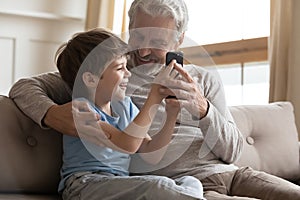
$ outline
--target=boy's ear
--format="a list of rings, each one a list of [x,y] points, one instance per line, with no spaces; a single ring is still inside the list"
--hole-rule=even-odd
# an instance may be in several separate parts
[[[95,75],[90,72],[84,72],[82,75],[82,79],[84,83],[87,87],[96,88],[98,84],[99,80],[98,76]]]

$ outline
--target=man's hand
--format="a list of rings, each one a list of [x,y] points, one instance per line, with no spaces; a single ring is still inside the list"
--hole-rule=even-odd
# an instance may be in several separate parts
[[[206,116],[208,109],[208,104],[207,100],[202,94],[196,83],[190,75],[183,68],[176,64],[175,63],[174,67],[181,76],[181,78],[179,79],[173,79],[165,80],[163,84],[169,89],[165,89],[161,88],[160,90],[162,95],[173,95],[175,94],[181,106],[185,107],[193,116],[199,119],[200,119]]]
[[[46,114],[44,121],[45,125],[56,130],[61,133],[72,136],[81,137],[85,139],[98,145],[102,145],[107,143],[110,136],[105,135],[101,128],[99,124],[99,115],[90,110],[87,102],[79,101],[73,100],[75,101],[60,105],[56,105],[51,107]]]
[[[112,144],[110,140],[108,139],[112,136],[104,132],[101,127],[100,122],[99,120],[100,116],[94,112],[86,101],[81,101],[75,100],[73,101],[72,110],[74,122],[78,135],[84,139],[97,145],[102,146],[106,146],[110,147]]]

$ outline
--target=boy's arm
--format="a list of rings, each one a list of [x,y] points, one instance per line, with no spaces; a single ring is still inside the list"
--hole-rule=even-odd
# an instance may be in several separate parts
[[[173,65],[169,65],[161,70],[159,74],[155,78],[152,84],[152,86],[145,103],[140,110],[140,111],[133,121],[127,126],[123,132],[123,134],[118,132],[117,130],[113,130],[105,129],[110,127],[109,124],[104,124],[101,127],[107,135],[111,135],[110,139],[114,145],[116,145],[124,150],[128,150],[128,153],[134,153],[138,151],[141,147],[143,141],[145,141],[144,146],[141,151],[145,150],[147,152],[159,149],[169,143],[174,127],[179,109],[178,99],[168,99],[166,103],[168,105],[166,108],[168,119],[166,124],[161,132],[154,141],[146,139],[148,135],[148,131],[158,110],[158,107],[161,102],[167,95],[161,94],[160,89],[165,86],[165,80],[170,79],[174,79],[175,73],[172,75],[173,66],[175,63],[174,59]],[[175,109],[169,108],[173,105]]]
[[[163,157],[174,132],[174,128],[176,123],[177,117],[179,110],[180,109],[179,104],[176,99],[166,99],[166,107],[167,117],[165,123],[163,127],[158,133],[153,136],[151,141],[144,140],[138,152],[143,159],[147,162],[151,164],[157,164],[162,158]]]
[[[158,104],[160,104],[164,96],[160,95],[158,89],[159,91],[160,86],[156,84],[153,84],[152,88],[145,103],[138,114],[130,124],[122,131],[116,128],[105,122],[101,121],[99,122],[100,128],[106,136],[111,136],[105,145],[111,148],[124,152],[131,154],[136,152],[139,148],[145,138],[147,138],[147,134],[154,117],[156,113],[158,108]]]

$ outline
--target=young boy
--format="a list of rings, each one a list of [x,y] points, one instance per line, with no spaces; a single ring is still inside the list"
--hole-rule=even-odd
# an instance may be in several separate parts
[[[133,103],[130,98],[125,96],[126,87],[131,74],[126,67],[127,62],[126,55],[128,50],[126,44],[119,38],[110,32],[103,29],[95,29],[85,32],[75,34],[71,40],[61,46],[56,54],[56,60],[57,66],[62,78],[73,91],[73,97],[81,101],[89,101],[90,109],[100,115],[99,125],[104,133],[108,136],[111,143],[110,148],[97,145],[84,139],[84,132],[82,139],[66,135],[63,136],[63,144],[64,152],[61,173],[62,178],[59,187],[60,192],[67,189],[77,177],[90,174],[98,174],[100,178],[106,179],[112,176],[129,176],[128,170],[130,159],[129,155],[138,151],[142,153],[141,156],[145,156],[145,161],[156,163],[160,160],[161,156],[154,156],[146,153],[163,149],[170,142],[179,109],[179,106],[175,99],[169,101],[168,107],[166,108],[167,116],[164,126],[151,140],[147,139],[147,133],[157,109],[157,105],[166,97],[159,94],[158,89],[163,86],[158,84],[164,79],[169,78],[173,78],[172,67],[168,66],[162,70],[155,80],[153,84],[147,100],[139,112],[137,108]],[[63,199],[70,199],[70,196],[63,195]]]

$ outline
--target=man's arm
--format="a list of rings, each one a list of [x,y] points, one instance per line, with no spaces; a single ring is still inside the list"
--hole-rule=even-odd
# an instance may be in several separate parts
[[[21,79],[14,84],[9,93],[10,98],[12,98],[17,105],[23,112],[37,123],[43,128],[50,127],[56,130],[65,134],[69,134],[73,135],[77,133],[76,132],[73,121],[71,109],[72,107],[72,103],[66,103],[71,101],[71,91],[63,81],[60,76],[57,72],[38,75],[33,77]]]
[[[220,159],[226,163],[232,163],[236,161],[240,156],[242,151],[243,145],[243,139],[242,135],[234,122],[234,121],[226,103],[224,90],[223,85],[218,73],[216,69],[213,71],[207,72],[205,77],[203,77],[204,95],[208,101],[209,107],[205,117],[199,121],[199,126],[204,135],[204,141],[207,147]]]

